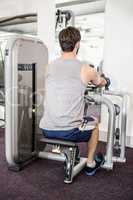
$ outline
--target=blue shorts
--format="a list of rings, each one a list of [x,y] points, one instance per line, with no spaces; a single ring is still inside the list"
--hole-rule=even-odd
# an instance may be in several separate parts
[[[47,130],[43,129],[43,131],[42,129],[44,137],[52,139],[60,139],[69,141],[78,142],[76,143],[81,142],[88,142],[91,136],[92,130],[90,130],[80,131],[79,128],[73,128],[75,129],[67,130],[60,130],[54,131],[56,130],[52,131],[54,130]]]
[[[92,130],[86,130],[82,131],[78,129],[80,128],[73,128],[75,129],[67,130],[48,130],[42,129],[44,137],[54,139],[60,139],[69,141],[78,142],[76,143],[81,142],[88,142],[91,136],[92,132]],[[96,121],[95,120],[93,117],[89,116],[88,116],[83,119],[87,120],[87,123],[92,122]]]

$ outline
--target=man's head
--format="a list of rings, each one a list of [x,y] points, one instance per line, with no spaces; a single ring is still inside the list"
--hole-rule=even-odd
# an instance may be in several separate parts
[[[74,27],[68,27],[62,30],[61,31],[59,34],[59,41],[62,51],[66,53],[73,52],[77,53],[79,48],[79,44],[81,39],[81,37],[80,33],[78,29]]]

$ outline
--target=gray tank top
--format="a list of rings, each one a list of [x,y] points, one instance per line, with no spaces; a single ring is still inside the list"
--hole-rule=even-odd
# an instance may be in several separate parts
[[[80,61],[76,59],[72,59],[66,60],[57,59],[50,64],[48,65],[48,69],[46,78],[45,83],[45,88],[44,109],[44,113],[42,118],[40,122],[40,128],[50,130],[69,130],[80,126],[83,118],[84,110],[84,94],[86,86],[82,83],[80,76],[81,67],[83,63]]]

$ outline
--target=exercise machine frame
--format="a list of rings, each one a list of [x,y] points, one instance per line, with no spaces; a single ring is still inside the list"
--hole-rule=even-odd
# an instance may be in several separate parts
[[[17,171],[21,169],[27,164],[28,164],[33,160],[39,157],[40,158],[62,161],[64,164],[65,175],[64,180],[65,183],[71,183],[73,179],[84,167],[88,158],[79,158],[78,145],[73,142],[59,140],[53,139],[41,138],[39,137],[38,128],[40,110],[38,108],[38,99],[32,98],[32,105],[31,110],[27,107],[23,109],[21,114],[19,113],[18,94],[15,89],[17,87],[18,89],[18,81],[21,85],[21,78],[23,78],[24,84],[24,89],[30,87],[30,89],[35,88],[37,92],[45,86],[43,84],[44,78],[41,80],[42,77],[39,77],[44,69],[39,66],[47,64],[47,49],[41,41],[32,38],[26,37],[16,37],[9,40],[7,47],[5,51],[5,90],[6,96],[5,100],[6,110],[5,143],[6,151],[5,149],[8,165],[11,170]],[[121,117],[122,115],[121,130],[121,152],[120,157],[113,157],[114,136],[116,124],[115,125],[116,116],[116,112],[114,104],[111,100],[99,92],[99,93],[94,90],[92,93],[88,93],[88,95],[85,95],[85,100],[90,104],[90,96],[93,102],[97,104],[103,104],[107,107],[109,115],[108,131],[106,157],[105,165],[104,163],[103,167],[107,169],[113,169],[113,162],[116,161],[121,162],[125,162],[125,142],[127,113],[126,108],[127,102],[125,94],[116,94],[123,99]],[[60,146],[61,151],[57,153],[46,152],[46,145],[56,145]],[[20,78],[17,70],[20,70],[19,65],[18,56],[22,55],[21,63],[22,71]],[[39,51],[42,55],[41,59],[45,57],[45,60],[40,64],[38,64],[40,58],[37,51]],[[33,73],[30,67],[34,65],[35,73]],[[23,60],[26,64],[26,69],[23,69]],[[112,92],[106,92],[103,94],[109,95],[113,94]],[[30,129],[29,125],[32,126],[36,123],[36,127]],[[43,144],[43,152],[40,147],[39,143]],[[25,128],[25,124],[28,125],[28,133]],[[23,52],[24,53],[20,52],[23,45]],[[33,106],[36,101],[37,105]],[[22,126],[23,121],[26,123]],[[92,130],[95,126],[95,124],[94,127],[90,126]],[[11,92],[8,91],[11,87]],[[26,115],[29,118],[25,118]],[[18,128],[18,123],[20,125]]]

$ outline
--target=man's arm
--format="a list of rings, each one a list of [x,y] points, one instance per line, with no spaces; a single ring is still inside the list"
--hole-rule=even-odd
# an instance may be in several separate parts
[[[100,77],[100,76],[96,71],[95,69],[91,67],[87,64],[86,64],[82,66],[81,71],[81,79],[83,83],[87,85],[90,81],[91,82],[95,85],[97,85],[101,87],[105,86],[107,82],[106,81],[104,78]]]

